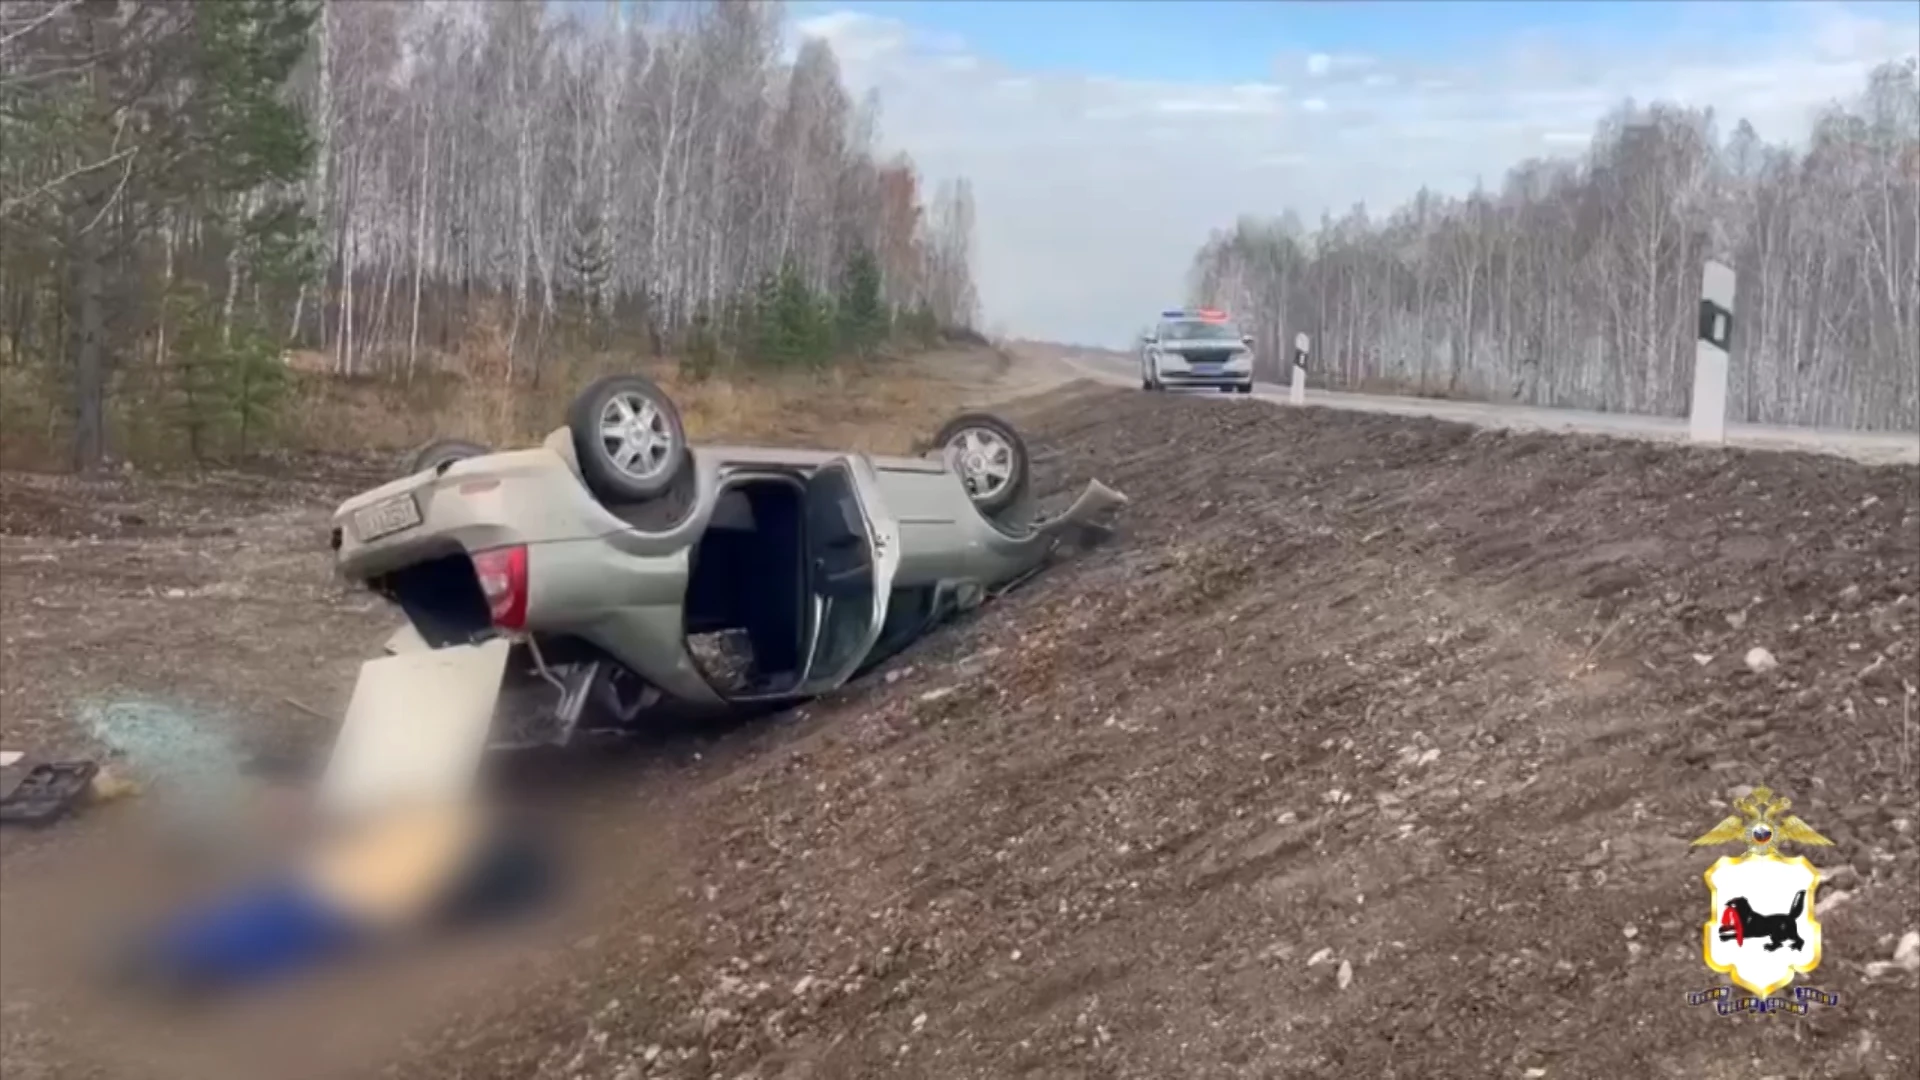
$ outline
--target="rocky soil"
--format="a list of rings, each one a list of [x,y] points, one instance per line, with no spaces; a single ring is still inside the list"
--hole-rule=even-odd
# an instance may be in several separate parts
[[[1475,431],[1459,425],[1204,397],[1141,395],[1078,385],[1028,399],[1012,411],[1043,458],[1049,491],[1095,476],[1132,497],[1118,535],[933,637],[837,698],[745,727],[625,754],[554,795],[594,885],[561,938],[524,944],[507,971],[409,995],[424,1006],[376,1055],[394,1076],[425,1078],[862,1077],[1900,1077],[1920,1072],[1920,953],[1900,941],[1920,927],[1920,472],[1811,457]],[[319,523],[366,468],[335,463],[177,483],[0,477],[5,744],[87,746],[89,701],[136,693],[247,721],[248,737],[296,743],[324,737],[287,699],[335,708],[389,617],[328,581]],[[1836,847],[1804,851],[1822,870],[1823,962],[1808,980],[1842,1002],[1810,1016],[1717,1017],[1685,997],[1716,982],[1699,955],[1711,853],[1687,846],[1753,784],[1778,788]],[[217,1075],[211,1064],[175,1074],[33,962],[59,890],[139,801],[0,848],[0,949],[7,1077]]]

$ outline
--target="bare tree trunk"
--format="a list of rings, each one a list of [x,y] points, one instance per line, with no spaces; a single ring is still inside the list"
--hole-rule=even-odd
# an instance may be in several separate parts
[[[156,332],[155,355],[155,366],[164,366],[168,355],[168,338],[167,299],[171,293],[175,276],[176,246],[176,223],[170,220],[165,230],[164,245],[165,257],[160,295],[161,301]]]
[[[75,402],[76,406],[72,461],[76,470],[91,471],[99,466],[105,458],[104,406],[106,393],[105,320],[103,246],[96,227],[88,227],[85,202],[78,219],[81,224],[68,247],[72,265],[71,291]]]
[[[229,247],[225,263],[227,283],[222,309],[222,343],[230,343],[234,313],[242,279],[244,275],[244,252],[241,240],[246,222],[250,215],[253,196],[249,193],[240,197],[238,207],[233,210],[234,219],[228,231]]]
[[[356,299],[355,280],[355,266],[359,243],[357,235],[351,234],[347,238],[346,256],[342,272],[343,281],[339,337],[339,369],[343,375],[355,375],[355,303]]]
[[[313,129],[316,141],[314,152],[315,164],[310,199],[323,234],[327,227],[332,210],[331,169],[334,140],[333,58],[331,24],[334,17],[332,0],[321,0],[315,20],[315,50],[317,70],[317,91]],[[304,281],[300,286],[288,333],[290,344],[299,338],[309,287]],[[329,274],[321,271],[321,299],[316,305],[316,315],[319,322],[317,343],[323,352],[326,348],[325,283]]]
[[[434,111],[430,103],[427,115],[426,128],[422,141],[422,163],[420,171],[414,252],[414,271],[406,378],[410,385],[416,374],[422,287],[426,261],[427,213],[432,162]]]

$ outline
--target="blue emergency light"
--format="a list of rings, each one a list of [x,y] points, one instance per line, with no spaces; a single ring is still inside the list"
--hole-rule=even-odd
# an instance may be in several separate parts
[[[1162,312],[1162,318],[1173,319],[1184,318],[1186,314],[1184,310],[1168,310]]]

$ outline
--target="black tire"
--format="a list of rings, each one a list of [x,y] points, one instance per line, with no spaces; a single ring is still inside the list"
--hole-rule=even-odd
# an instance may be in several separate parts
[[[486,455],[491,452],[487,447],[468,441],[457,439],[436,439],[415,451],[407,460],[405,467],[408,475],[439,468],[454,461]]]
[[[1236,387],[1236,392],[1242,394],[1250,394],[1253,388],[1251,382]]]
[[[664,494],[672,487],[690,460],[684,425],[671,399],[648,379],[637,375],[613,375],[593,382],[575,398],[568,412],[568,425],[581,472],[589,489],[604,502],[615,503],[641,503]],[[637,397],[652,405],[661,417],[665,434],[671,441],[666,456],[655,471],[639,476],[617,466],[600,435],[600,417],[616,397]]]
[[[984,429],[1004,440],[1011,450],[1012,466],[1010,478],[999,490],[987,496],[974,496],[969,486],[969,493],[977,510],[984,514],[995,514],[1016,504],[1024,495],[1030,483],[1031,471],[1029,451],[1018,431],[1007,421],[991,414],[982,412],[971,412],[956,416],[943,425],[933,442],[934,447],[944,455],[950,443],[970,429]]]
[[[1223,393],[1235,393],[1236,387],[1232,386],[1222,386],[1218,389]]]

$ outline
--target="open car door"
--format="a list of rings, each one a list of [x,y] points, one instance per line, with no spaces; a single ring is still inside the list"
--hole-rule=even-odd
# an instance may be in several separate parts
[[[865,456],[852,455],[833,459],[816,470],[806,483],[804,539],[809,626],[808,651],[799,690],[810,697],[837,688],[851,677],[874,646],[886,619],[888,600],[900,556],[898,529],[879,498],[878,480]]]

